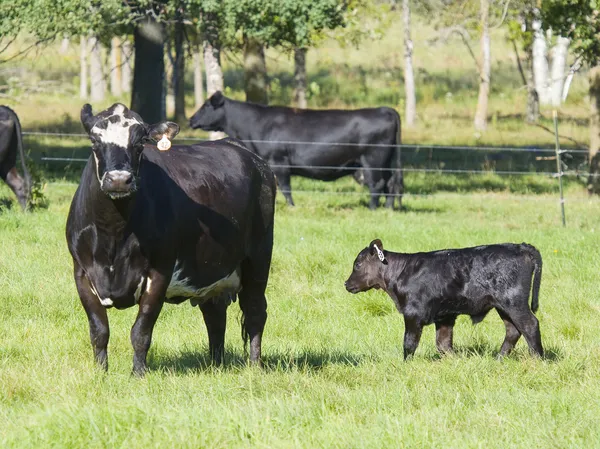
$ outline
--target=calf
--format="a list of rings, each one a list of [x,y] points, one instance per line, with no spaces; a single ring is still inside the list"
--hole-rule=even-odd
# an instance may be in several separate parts
[[[453,327],[457,316],[463,314],[470,315],[474,324],[480,322],[492,308],[496,309],[506,326],[506,336],[499,355],[504,356],[509,354],[523,333],[532,353],[542,356],[543,352],[538,320],[532,312],[537,312],[542,268],[542,257],[536,248],[528,244],[501,244],[409,254],[385,251],[381,241],[377,239],[359,253],[355,260],[352,273],[345,283],[346,288],[351,294],[373,289],[384,289],[392,299],[399,312],[403,314],[405,323],[404,346],[404,359],[414,354],[419,342],[423,326],[434,323],[436,327],[436,344],[440,353],[452,351]],[[529,294],[532,289],[531,310],[529,306]]]
[[[393,109],[385,107],[350,110],[320,110],[300,109],[278,106],[267,106],[229,99],[219,91],[210,97],[190,119],[190,126],[208,131],[223,131],[230,136],[243,140],[251,150],[271,164],[281,190],[289,205],[294,205],[291,193],[290,176],[295,175],[326,181],[331,181],[354,173],[356,169],[362,168],[362,175],[371,195],[369,205],[371,209],[378,207],[380,196],[384,194],[386,207],[393,208],[396,196],[400,209],[404,183],[401,168],[401,124],[399,114]]]
[[[150,140],[159,140],[161,150],[170,148],[169,140],[179,132],[179,126],[171,121],[148,126],[139,115],[119,103],[94,116],[90,105],[84,105],[80,118],[92,142],[91,155],[85,167],[68,215],[66,233],[68,247],[73,259],[76,287],[89,321],[91,341],[97,362],[106,369],[109,328],[106,308],[122,309],[139,305],[138,314],[131,332],[131,342],[134,349],[133,372],[140,375],[147,370],[146,359],[155,323],[165,302],[178,304],[190,299],[191,305],[199,305],[208,331],[209,349],[214,363],[220,363],[223,356],[227,306],[238,293],[242,314],[242,334],[250,339],[250,362],[260,362],[262,335],[267,316],[265,294],[272,255],[275,187],[275,179],[267,164],[240,144],[229,139],[190,146],[174,146],[168,151],[159,151],[155,145],[143,145]]]
[[[0,106],[0,176],[8,185],[15,194],[23,210],[27,208],[30,192],[30,176],[25,163],[25,158],[22,139],[21,125],[18,117],[14,111],[6,106]],[[25,179],[20,176],[16,169],[17,152],[21,160],[21,165]]]

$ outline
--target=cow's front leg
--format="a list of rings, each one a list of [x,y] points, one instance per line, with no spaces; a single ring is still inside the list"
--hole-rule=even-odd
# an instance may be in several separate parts
[[[107,314],[105,307],[101,305],[100,301],[92,289],[92,285],[81,267],[74,261],[74,274],[76,286],[80,299],[88,318],[90,333],[90,338],[93,349],[96,362],[106,371],[108,367],[107,347],[109,339],[109,326]]]
[[[133,359],[133,374],[139,376],[143,376],[147,370],[147,355],[151,342],[153,329],[162,308],[164,302],[164,298],[169,279],[156,271],[151,271],[146,282],[146,290],[142,295],[139,302],[139,308],[136,320],[131,330],[130,337],[134,352]]]
[[[419,321],[409,318],[405,316],[404,320],[405,322],[404,345],[404,359],[406,359],[414,354],[416,350],[419,343],[422,332],[423,325]]]

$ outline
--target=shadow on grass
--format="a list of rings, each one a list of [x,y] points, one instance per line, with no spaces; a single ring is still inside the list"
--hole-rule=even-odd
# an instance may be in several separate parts
[[[262,369],[267,372],[278,371],[317,371],[329,365],[358,366],[367,356],[335,351],[330,352],[324,351],[304,350],[293,354],[275,352],[262,356]],[[183,351],[176,354],[154,353],[149,362],[150,370],[161,370],[178,373],[184,373],[216,369],[228,371],[236,371],[249,365],[248,356],[241,352],[226,350],[223,364],[218,367],[213,365],[207,349],[197,351]]]
[[[0,198],[0,213],[4,210],[8,210],[12,209],[13,205],[13,203],[11,199],[9,198]]]
[[[500,362],[503,358],[498,358],[502,341],[497,345],[482,342],[464,346],[454,346],[454,357],[482,357],[497,358]],[[547,347],[544,351],[544,355],[541,359],[548,362],[558,362],[564,358],[564,354],[560,349],[553,347]],[[536,357],[530,354],[528,346],[524,350],[513,352],[504,359],[507,359],[526,357]],[[434,361],[440,360],[445,357],[436,352],[436,353],[425,356],[425,358]]]

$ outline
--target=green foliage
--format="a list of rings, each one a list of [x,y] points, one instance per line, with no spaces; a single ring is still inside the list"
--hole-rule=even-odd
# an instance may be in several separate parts
[[[600,0],[545,0],[542,4],[543,26],[552,28],[557,33],[565,37],[572,39],[572,47],[576,53],[580,55],[584,60],[592,65],[600,64]]]
[[[29,156],[27,159],[27,167],[31,178],[30,195],[28,202],[28,206],[30,210],[45,209],[49,207],[49,200],[44,191],[47,185],[44,172],[40,168]]]

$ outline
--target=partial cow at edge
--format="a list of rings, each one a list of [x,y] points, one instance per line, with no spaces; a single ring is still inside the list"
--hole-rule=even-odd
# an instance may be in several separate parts
[[[404,343],[404,359],[413,355],[419,343],[423,327],[434,322],[436,329],[436,345],[440,353],[453,352],[453,328],[458,315],[469,314],[474,324],[482,321],[491,309],[495,308],[505,324],[506,336],[498,356],[502,357],[509,354],[522,334],[525,338],[533,355],[544,356],[538,320],[533,313],[537,311],[542,269],[542,259],[538,250],[527,243],[513,244],[509,243],[417,253],[397,253],[384,250],[381,240],[375,239],[356,256],[351,275],[345,283],[346,289],[351,293],[363,292],[374,288],[384,290],[392,299],[397,309],[404,317],[405,326]],[[529,304],[530,291],[532,297],[531,308]]]
[[[385,206],[393,208],[397,197],[399,210],[404,188],[401,161],[401,124],[399,114],[393,109],[385,107],[353,110],[321,110],[299,109],[280,106],[269,106],[232,100],[218,91],[210,97],[190,119],[190,126],[195,129],[200,128],[206,131],[222,131],[230,136],[242,140],[246,146],[268,162],[276,176],[279,186],[289,205],[294,205],[291,193],[290,176],[297,175],[317,180],[331,181],[354,173],[360,168],[364,174],[364,182],[370,190],[370,209],[378,207],[381,195],[386,197]]]
[[[13,110],[3,104],[0,108],[0,176],[7,184],[15,194],[23,210],[27,209],[30,196],[31,179],[26,166],[22,137],[22,132],[19,118]],[[21,160],[21,165],[25,179],[20,176],[16,168],[17,152]]]
[[[131,331],[131,342],[134,350],[133,372],[141,376],[147,369],[146,359],[156,321],[165,302],[178,304],[188,300],[200,308],[208,331],[209,349],[213,361],[218,365],[223,359],[227,307],[238,295],[242,315],[242,333],[250,342],[250,362],[260,363],[262,335],[267,316],[266,289],[271,261],[276,187],[274,176],[266,163],[237,142],[227,139],[195,145],[175,145],[167,152],[145,142],[174,138],[180,127],[171,121],[148,126],[138,114],[120,104],[116,104],[94,116],[90,105],[85,105],[81,112],[81,121],[92,142],[91,152],[70,208],[66,229],[68,247],[73,259],[75,283],[89,322],[91,343],[98,363],[107,370],[107,348],[109,337],[108,308],[123,309],[138,305],[138,314]]]

